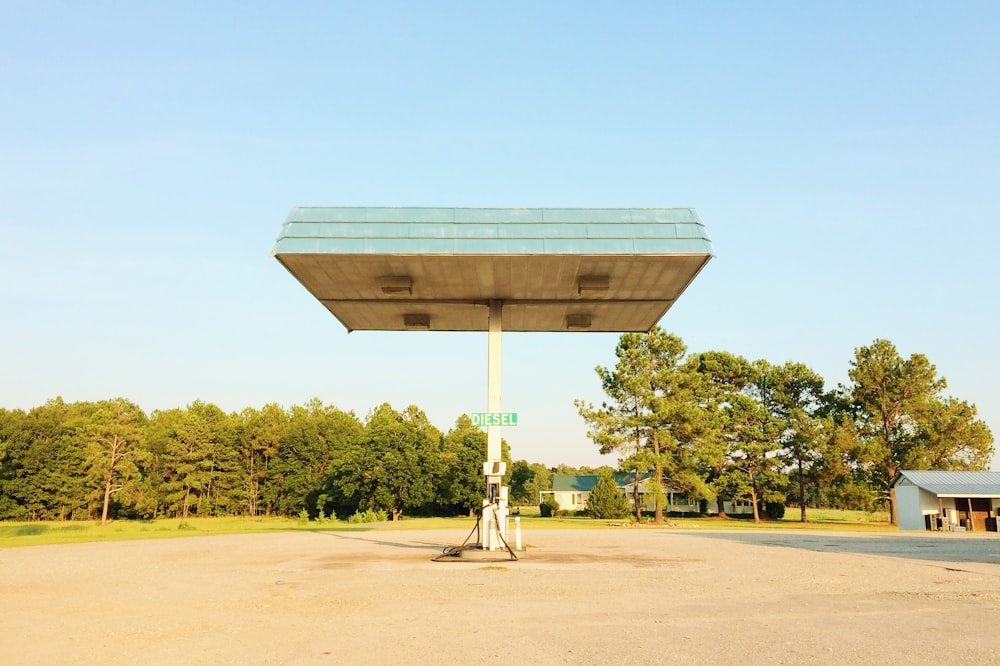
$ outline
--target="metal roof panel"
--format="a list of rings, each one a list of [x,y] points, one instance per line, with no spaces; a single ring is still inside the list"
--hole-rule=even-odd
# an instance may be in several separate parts
[[[902,479],[906,479],[913,484],[929,492],[942,496],[989,496],[1000,497],[1000,472],[976,471],[903,470],[898,473],[893,485],[897,485]]]

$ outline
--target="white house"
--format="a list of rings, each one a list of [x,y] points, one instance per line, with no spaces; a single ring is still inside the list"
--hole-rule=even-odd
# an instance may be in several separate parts
[[[540,492],[540,503],[548,495],[553,496],[557,502],[561,511],[582,511],[586,509],[587,499],[598,479],[599,475],[553,475],[552,490]],[[667,481],[663,486],[669,501],[663,508],[665,513],[689,513],[696,514],[700,512],[699,501],[689,500],[683,490],[672,487]],[[633,494],[634,476],[630,474],[615,473],[614,477],[619,488],[630,500]],[[645,487],[650,475],[646,474],[640,477],[639,492],[643,505],[643,510],[649,512],[655,510],[653,497],[646,497]],[[735,502],[726,501],[724,504],[726,512],[731,515],[752,513],[752,506],[747,502]],[[713,501],[708,503],[709,514],[717,512],[717,503]]]
[[[891,483],[895,491],[899,530],[964,530],[980,532],[997,532],[997,517],[1000,510],[1000,472],[987,472],[917,471],[905,470],[897,473]]]

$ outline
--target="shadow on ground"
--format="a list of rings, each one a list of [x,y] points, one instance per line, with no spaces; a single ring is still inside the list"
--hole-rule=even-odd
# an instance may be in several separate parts
[[[428,541],[401,542],[378,539],[371,536],[352,536],[337,532],[314,530],[315,534],[337,538],[351,541],[362,542],[403,549],[407,549],[428,550],[440,552],[446,544],[441,544]]]
[[[762,546],[792,548],[820,552],[849,553],[922,560],[954,562],[973,562],[1000,565],[1000,536],[995,535],[978,537],[965,534],[946,534],[930,537],[914,537],[899,535],[855,535],[811,534],[738,531],[692,533],[696,536],[709,539],[719,539]]]

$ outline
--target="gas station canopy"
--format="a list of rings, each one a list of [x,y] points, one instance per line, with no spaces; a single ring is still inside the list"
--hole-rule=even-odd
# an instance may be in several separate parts
[[[407,330],[488,331],[490,302],[502,301],[502,331],[587,331],[604,332],[647,331],[654,326],[712,257],[711,240],[696,210],[688,208],[600,209],[508,208],[299,207],[295,207],[281,228],[272,255],[349,330]]]

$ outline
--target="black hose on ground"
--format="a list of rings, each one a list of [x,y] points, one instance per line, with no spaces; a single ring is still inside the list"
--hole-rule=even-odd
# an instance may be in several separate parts
[[[482,511],[478,511],[476,524],[473,529],[460,546],[448,546],[443,549],[442,554],[434,557],[431,561],[462,561],[461,552],[468,550],[479,550],[482,545],[481,535],[478,544],[479,548],[467,545],[473,534],[479,533],[482,516]],[[508,561],[516,561],[519,559],[498,529],[497,534],[509,554]],[[505,561],[498,558],[492,559],[476,558],[476,561]],[[494,521],[498,524],[497,508],[493,505]],[[473,561],[471,557],[468,561]]]

